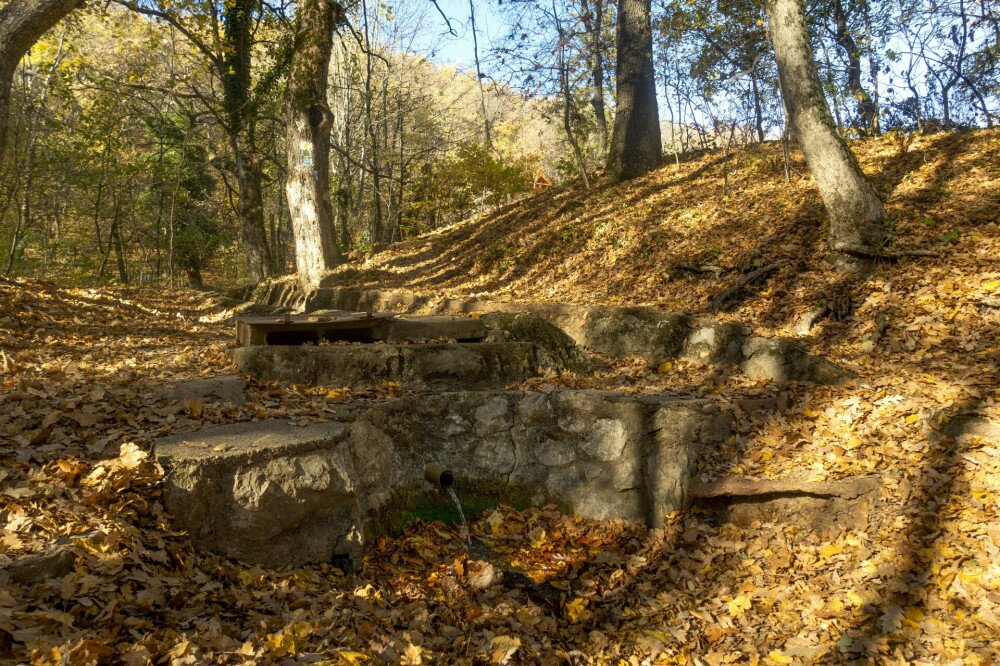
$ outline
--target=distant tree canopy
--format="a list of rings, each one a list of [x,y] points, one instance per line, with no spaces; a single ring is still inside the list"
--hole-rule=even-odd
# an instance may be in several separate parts
[[[324,225],[339,256],[366,251],[454,221],[529,191],[535,175],[589,185],[607,164],[610,178],[634,176],[657,165],[659,149],[677,156],[689,150],[784,138],[803,138],[786,81],[783,99],[766,4],[726,0],[579,0],[511,2],[486,11],[483,3],[446,7],[447,25],[433,2],[411,0],[389,5],[351,0],[339,5],[326,64],[309,55],[327,74],[323,99],[303,108],[320,141],[288,133],[295,125],[293,62],[304,41],[293,5],[262,0],[207,1],[117,0],[113,5],[0,0],[0,62],[11,85],[0,107],[7,129],[0,176],[0,265],[7,274],[46,275],[85,281],[157,282],[246,283],[295,269],[295,230],[310,207],[290,200],[296,168],[309,176],[326,160]],[[816,0],[804,6],[804,56],[815,64],[816,98],[827,110],[830,147],[845,139],[892,131],[943,131],[995,125],[1000,111],[1000,16],[993,4],[950,0]],[[433,62],[451,27],[470,26],[475,14],[479,69],[462,70]],[[27,23],[15,22],[29,5],[40,13]],[[623,33],[623,7],[638,19]],[[879,221],[870,237],[886,237]],[[640,160],[623,170],[622,156]],[[844,246],[859,247],[859,235]]]

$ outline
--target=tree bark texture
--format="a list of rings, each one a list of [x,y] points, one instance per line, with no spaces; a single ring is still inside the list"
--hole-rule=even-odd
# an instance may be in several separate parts
[[[771,36],[777,60],[780,86],[789,123],[808,164],[830,218],[830,244],[841,267],[847,269],[858,268],[856,257],[877,257],[890,239],[891,231],[881,199],[864,175],[854,155],[835,129],[819,78],[809,39],[802,0],[765,0]]]
[[[288,81],[288,105],[289,123],[287,139],[288,176],[286,190],[296,250],[296,267],[299,280],[307,291],[317,286],[324,272],[335,267],[339,260],[330,190],[330,169],[331,113],[327,104],[327,84],[334,25],[341,15],[342,9],[329,0],[301,0],[296,19],[295,47]]]
[[[593,92],[591,103],[594,113],[602,150],[607,148],[609,135],[604,96],[604,59],[602,49],[601,38],[604,16],[604,4],[606,0],[593,0],[593,10],[589,7],[588,0],[583,0],[581,18],[584,28],[590,39],[590,52],[588,56],[590,61]]]
[[[13,76],[21,59],[39,38],[65,16],[81,4],[81,0],[12,0],[0,10],[0,166],[2,162],[5,149],[11,92]]]
[[[253,115],[250,98],[253,39],[253,18],[252,3],[247,0],[224,3],[223,19],[224,37],[227,48],[222,59],[221,76],[223,83],[223,101],[227,122],[226,129],[234,156],[238,193],[236,212],[240,223],[249,279],[255,284],[277,271],[267,238],[263,205],[261,168],[255,157],[252,123],[247,122]]]
[[[618,6],[616,79],[617,79],[615,120],[607,160],[606,173],[613,182],[619,182],[639,176],[661,166],[662,152],[652,55],[651,0],[619,0]]]

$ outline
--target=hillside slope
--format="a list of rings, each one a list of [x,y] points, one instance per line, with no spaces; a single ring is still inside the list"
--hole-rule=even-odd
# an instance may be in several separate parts
[[[400,536],[371,543],[363,570],[352,576],[326,565],[281,570],[247,565],[198,549],[174,524],[161,503],[165,472],[148,457],[156,438],[218,424],[289,418],[302,425],[327,420],[349,401],[381,401],[401,394],[397,384],[362,393],[336,388],[251,382],[242,406],[167,397],[158,390],[177,381],[232,374],[231,301],[195,292],[75,288],[0,279],[0,664],[403,663],[759,664],[908,663],[991,664],[1000,660],[1000,453],[995,436],[935,437],[951,414],[973,414],[1000,423],[1000,269],[996,264],[1000,202],[1000,131],[916,138],[905,152],[889,138],[855,146],[899,221],[899,246],[934,251],[937,257],[904,257],[857,285],[830,271],[823,258],[823,213],[800,162],[792,186],[784,185],[777,146],[749,149],[730,160],[730,193],[725,195],[723,155],[709,154],[618,188],[551,192],[385,251],[364,267],[344,267],[327,280],[338,286],[400,287],[436,294],[488,293],[493,298],[651,304],[696,313],[759,266],[788,262],[733,297],[719,316],[742,319],[764,332],[790,334],[802,314],[824,302],[834,308],[804,339],[858,374],[858,380],[832,387],[753,380],[736,370],[673,359],[657,365],[621,358],[593,375],[548,376],[518,387],[550,392],[566,386],[707,397],[732,414],[735,434],[701,461],[698,478],[800,479],[810,483],[873,476],[880,483],[879,498],[859,523],[836,515],[823,530],[759,518],[738,526],[699,510],[673,513],[664,529],[647,532],[629,524],[583,520],[548,508],[519,511],[504,506],[471,517],[470,533],[508,561],[561,592],[559,601],[542,603],[529,585],[482,585],[482,566],[458,527],[418,520]],[[724,269],[720,276],[679,267],[681,262]],[[77,537],[68,560],[59,549],[70,534]]]
[[[728,157],[721,151],[711,151],[678,165],[670,164],[647,176],[622,185],[599,184],[594,190],[555,189],[390,248],[361,265],[350,264],[331,274],[326,283],[339,286],[400,287],[423,293],[458,295],[482,294],[501,299],[656,305],[666,310],[696,312],[708,309],[711,299],[754,269],[787,260],[779,270],[731,304],[734,315],[774,331],[793,329],[796,316],[847,289],[859,303],[882,281],[897,282],[909,289],[941,281],[937,269],[946,268],[949,277],[968,285],[968,280],[995,270],[1000,217],[1000,130],[912,137],[885,137],[852,145],[863,166],[881,192],[899,231],[896,250],[919,249],[940,253],[938,260],[912,259],[885,266],[870,285],[845,285],[827,263],[824,242],[828,220],[801,156],[795,152],[790,185],[784,181],[780,146],[776,143],[741,148]],[[689,270],[692,266],[719,267],[723,275]]]

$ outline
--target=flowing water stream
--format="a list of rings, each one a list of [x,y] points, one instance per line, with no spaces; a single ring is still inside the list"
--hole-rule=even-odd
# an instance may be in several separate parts
[[[471,537],[467,521],[459,499],[457,495],[451,487],[446,487],[445,489],[447,493],[452,500],[457,510],[462,523],[463,535],[469,547],[472,547]]]

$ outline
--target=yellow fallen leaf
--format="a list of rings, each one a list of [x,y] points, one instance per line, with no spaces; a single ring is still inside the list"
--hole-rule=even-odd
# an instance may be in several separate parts
[[[409,643],[404,651],[400,663],[409,666],[417,666],[423,663],[423,649],[419,646]]]
[[[571,622],[576,623],[586,618],[588,614],[587,611],[587,602],[585,598],[578,597],[565,604],[566,613]]]
[[[277,658],[295,655],[297,650],[294,636],[284,632],[268,634],[265,644],[269,658]]]
[[[776,664],[785,665],[793,663],[793,658],[784,654],[777,650],[773,650],[768,654],[768,658],[769,662]]]
[[[819,547],[818,551],[823,558],[828,558],[843,552],[843,547],[833,544],[829,544]]]
[[[338,664],[342,666],[355,666],[367,661],[371,658],[364,653],[349,651],[344,651],[336,654]]]
[[[139,466],[142,462],[148,458],[148,452],[142,450],[135,444],[131,442],[127,442],[121,445],[118,458],[116,464],[120,467],[126,469],[133,469]]]
[[[905,609],[902,624],[911,628],[918,628],[925,615],[924,610],[912,606]]]
[[[748,595],[738,595],[738,596],[727,602],[727,606],[731,615],[734,617],[738,617],[751,607],[752,603],[752,598]]]
[[[521,646],[521,641],[519,638],[506,635],[500,635],[493,638],[490,644],[491,654],[491,661],[495,664],[507,664]]]

